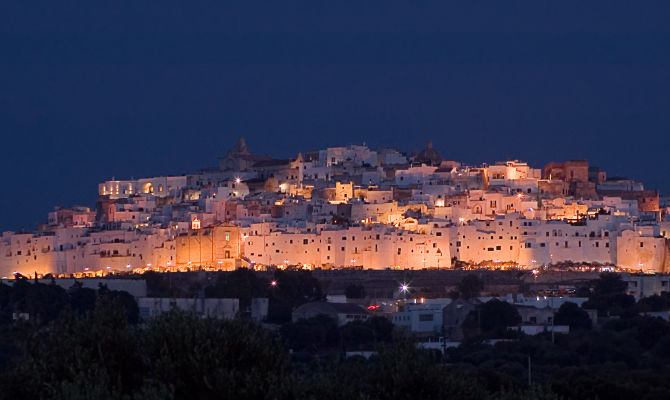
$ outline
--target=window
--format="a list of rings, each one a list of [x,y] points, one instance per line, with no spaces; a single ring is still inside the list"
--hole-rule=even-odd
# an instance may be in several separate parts
[[[224,253],[224,257],[226,258],[230,258],[230,250],[226,250]]]
[[[230,241],[230,234],[231,233],[227,232],[225,234],[225,241]]]
[[[419,321],[425,322],[432,321],[433,321],[433,314],[420,314],[419,317]]]
[[[644,243],[642,242],[640,242],[640,246],[639,244],[640,248],[644,247]]]
[[[308,244],[308,239],[303,239],[303,243],[304,245]]]
[[[527,243],[524,243],[524,247],[527,248],[531,248],[532,246],[533,245],[529,242],[525,242]]]

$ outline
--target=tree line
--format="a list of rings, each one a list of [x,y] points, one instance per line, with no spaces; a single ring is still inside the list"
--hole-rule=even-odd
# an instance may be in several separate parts
[[[255,280],[253,272],[245,271],[216,280],[204,288],[210,295],[246,299],[262,295],[273,295],[278,330],[267,330],[245,318],[230,320],[203,319],[196,315],[175,310],[152,319],[141,320],[132,296],[107,290],[103,285],[97,291],[76,285],[68,291],[53,285],[21,280],[10,286],[0,284],[0,399],[372,399],[474,399],[491,400],[534,399],[666,399],[670,393],[670,323],[659,318],[640,316],[640,312],[669,309],[667,294],[630,302],[617,275],[606,275],[579,288],[607,321],[598,329],[585,320],[582,308],[573,305],[561,307],[556,317],[572,327],[569,334],[528,336],[499,329],[518,319],[505,303],[493,301],[479,305],[478,324],[461,346],[441,352],[418,349],[411,337],[396,330],[386,318],[374,317],[341,326],[324,316],[293,322],[285,318],[286,308],[324,296],[321,289],[309,274],[282,271],[276,277],[282,285]],[[477,282],[462,286],[460,296],[469,297],[480,288]],[[371,350],[370,358],[345,356],[347,350]],[[13,318],[18,313],[30,313],[30,319]]]

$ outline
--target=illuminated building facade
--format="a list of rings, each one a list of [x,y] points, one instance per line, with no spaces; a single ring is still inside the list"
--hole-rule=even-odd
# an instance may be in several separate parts
[[[0,238],[0,276],[58,273],[68,274],[98,271],[217,269],[295,265],[307,268],[452,268],[452,258],[468,265],[497,267],[503,264],[531,268],[568,262],[616,266],[646,272],[668,272],[670,268],[669,224],[670,202],[638,182],[620,178],[607,178],[607,174],[584,161],[550,162],[542,170],[517,160],[472,166],[443,159],[430,144],[424,150],[407,155],[392,149],[372,150],[360,144],[298,153],[295,157],[279,160],[251,153],[244,140],[239,140],[215,167],[189,174],[103,182],[98,185],[97,207],[56,208],[35,233],[4,232]]]

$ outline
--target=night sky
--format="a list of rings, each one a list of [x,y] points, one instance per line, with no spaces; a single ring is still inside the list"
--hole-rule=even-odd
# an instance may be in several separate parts
[[[413,5],[391,1],[267,2],[43,1],[0,1],[0,165],[4,173],[0,201],[0,230],[33,229],[55,206],[94,205],[99,181],[185,173],[214,166],[241,135],[254,153],[288,157],[302,151],[364,142],[372,147],[393,146],[402,151],[420,150],[429,139],[444,158],[476,163],[518,158],[540,167],[550,160],[585,159],[614,175],[631,177],[669,196],[670,104],[670,1],[503,1],[417,2]]]

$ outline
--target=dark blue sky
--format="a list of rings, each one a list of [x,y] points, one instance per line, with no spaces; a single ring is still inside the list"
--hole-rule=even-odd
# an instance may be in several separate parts
[[[669,195],[670,106],[670,1],[516,1],[414,2],[284,2],[270,5],[259,2],[94,1],[34,2],[6,0],[0,3],[0,167],[5,171],[0,206],[0,229],[32,228],[56,205],[94,205],[98,182],[109,179],[183,173],[214,165],[240,135],[254,152],[286,157],[300,151],[364,142],[373,147],[394,146],[404,151],[422,148],[430,138],[443,157],[477,163],[516,158],[541,166],[549,160],[585,159],[615,175],[629,176]]]

